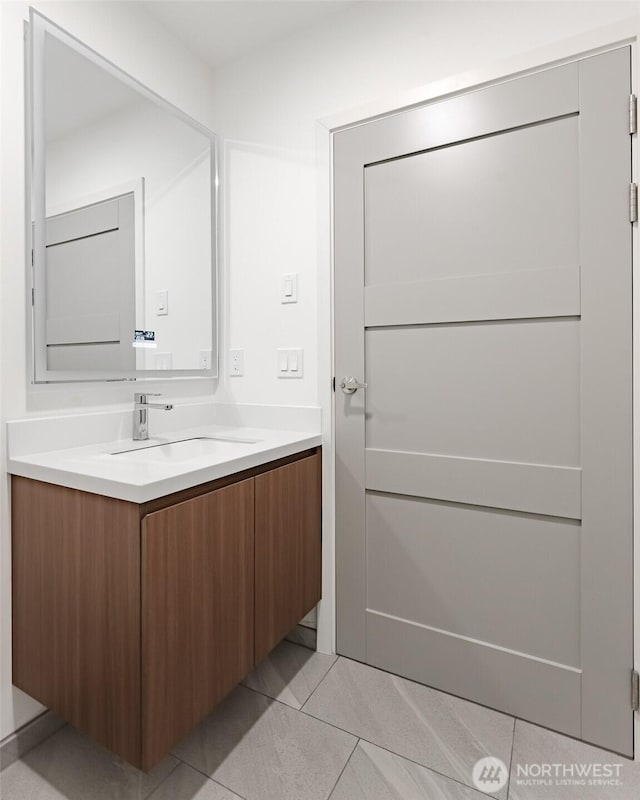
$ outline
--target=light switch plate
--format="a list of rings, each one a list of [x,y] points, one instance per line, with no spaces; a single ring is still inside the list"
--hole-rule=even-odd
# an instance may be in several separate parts
[[[168,314],[168,290],[164,290],[156,292],[156,314],[159,316]]]
[[[279,348],[277,352],[276,372],[278,378],[303,378],[303,348]]]
[[[230,349],[229,370],[229,375],[238,377],[244,375],[244,349]]]
[[[281,304],[298,303],[298,273],[288,273],[281,276]]]

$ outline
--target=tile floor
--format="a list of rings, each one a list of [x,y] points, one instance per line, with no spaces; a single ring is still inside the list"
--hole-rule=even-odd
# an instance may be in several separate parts
[[[182,740],[162,763],[145,775],[96,745],[67,725],[9,765],[0,775],[0,797],[4,800],[310,800],[479,800],[488,796],[508,800],[632,800],[640,799],[640,765],[504,715],[349,660],[322,655],[285,640],[195,731]],[[507,785],[484,784],[482,793],[474,787],[472,773],[478,759],[496,756],[511,770]],[[610,764],[608,782],[597,786],[572,783],[568,769]],[[552,778],[522,778],[522,768],[554,764]]]

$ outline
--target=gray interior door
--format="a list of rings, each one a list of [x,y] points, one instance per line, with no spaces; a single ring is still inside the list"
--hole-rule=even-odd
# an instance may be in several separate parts
[[[46,225],[46,314],[47,368],[53,370],[115,370],[136,368],[135,350],[133,346],[135,325],[135,265],[134,196],[130,194],[47,218]]]
[[[630,49],[624,48],[350,128],[334,136],[337,556],[337,648],[340,653],[625,754],[633,752],[630,682],[632,663],[632,515],[631,232],[628,203],[632,164],[629,131]],[[339,384],[348,375],[368,384],[347,395]]]

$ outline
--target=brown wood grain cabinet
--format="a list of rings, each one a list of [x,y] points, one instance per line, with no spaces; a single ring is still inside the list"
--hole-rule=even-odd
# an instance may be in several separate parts
[[[319,459],[303,459],[255,477],[256,520],[255,525],[255,655],[256,663],[263,659],[273,648],[316,604],[321,591],[321,565],[319,555],[321,536],[321,518],[318,512],[321,500],[321,473]]]
[[[12,563],[13,683],[72,724],[134,764],[140,764],[140,566],[139,521],[135,504],[18,477],[12,477]]]
[[[14,684],[132,764],[147,770],[164,757],[171,747],[217,705],[320,599],[321,541],[321,454],[317,449],[141,505],[15,476],[12,480],[13,676]]]
[[[185,734],[239,682],[253,667],[254,523],[253,479],[248,479],[147,515],[142,522],[142,650],[144,657],[142,676],[142,704],[143,764],[153,764],[162,758],[179,737]]]

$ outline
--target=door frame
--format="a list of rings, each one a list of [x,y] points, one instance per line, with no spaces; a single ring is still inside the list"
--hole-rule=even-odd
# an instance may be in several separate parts
[[[326,457],[323,461],[323,596],[318,615],[318,650],[335,654],[336,645],[335,511],[335,396],[332,386],[335,360],[334,291],[333,136],[337,132],[428,103],[442,100],[556,66],[573,62],[627,45],[631,47],[631,91],[637,95],[640,84],[640,66],[636,48],[640,33],[640,17],[631,19],[567,39],[457,75],[391,96],[316,121],[318,259],[318,381],[323,423],[323,444]],[[632,305],[633,377],[633,478],[634,668],[640,672],[640,423],[640,325],[640,280],[634,279]],[[632,225],[632,270],[635,279],[638,273],[640,238],[639,224]],[[632,180],[638,183],[638,135],[631,137],[632,157]],[[634,722],[634,759],[640,763],[640,712],[636,712]]]

